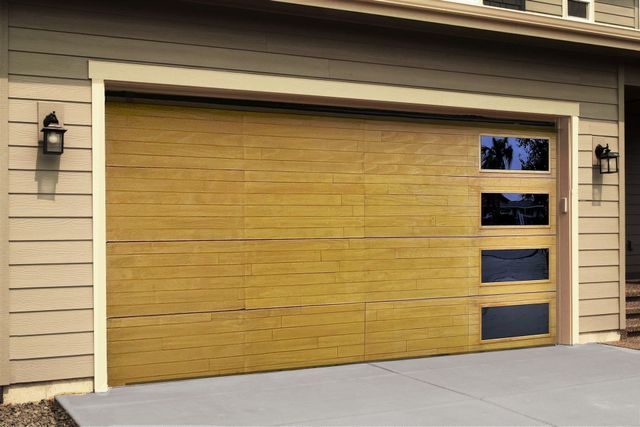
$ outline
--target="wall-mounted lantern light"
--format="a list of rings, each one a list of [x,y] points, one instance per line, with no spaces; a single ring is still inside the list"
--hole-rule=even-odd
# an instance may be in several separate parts
[[[601,145],[599,143],[595,149],[595,153],[598,163],[600,174],[605,174],[618,173],[619,169],[618,164],[619,153],[617,152],[611,151],[608,144],[604,147]]]
[[[64,134],[67,130],[62,127],[59,122],[54,110],[44,118],[42,131],[43,133],[43,153],[47,154],[62,155],[64,148]]]

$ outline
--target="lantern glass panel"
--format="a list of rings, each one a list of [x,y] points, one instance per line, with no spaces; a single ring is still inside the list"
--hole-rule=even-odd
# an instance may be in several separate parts
[[[600,158],[600,173],[605,174],[618,173],[618,156],[608,156]]]
[[[43,133],[44,147],[44,152],[48,154],[62,154],[64,147],[63,148],[64,134],[64,130],[59,130],[45,129]]]
[[[604,158],[600,158],[602,159],[599,159],[600,168],[600,172],[601,174],[605,174],[608,173],[608,159]]]

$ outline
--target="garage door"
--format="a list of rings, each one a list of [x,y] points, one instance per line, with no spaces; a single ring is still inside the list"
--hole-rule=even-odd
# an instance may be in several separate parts
[[[556,294],[556,142],[553,128],[368,116],[131,103],[107,102],[107,186],[108,372],[110,385],[173,379],[550,344],[555,342]]]

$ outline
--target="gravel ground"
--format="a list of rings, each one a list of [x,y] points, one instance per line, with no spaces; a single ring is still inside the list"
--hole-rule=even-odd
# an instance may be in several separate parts
[[[631,349],[640,350],[640,336],[634,336],[615,342],[611,342],[606,344],[610,345],[627,348]]]
[[[43,400],[36,403],[29,403],[13,405],[0,405],[0,427],[47,427],[51,426],[60,427],[77,427],[76,423],[72,420],[62,408],[53,400]]]

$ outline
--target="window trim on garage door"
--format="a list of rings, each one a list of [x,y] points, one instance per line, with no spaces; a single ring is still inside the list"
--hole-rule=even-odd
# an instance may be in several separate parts
[[[94,388],[96,392],[107,391],[106,255],[105,90],[135,90],[169,94],[225,97],[241,99],[277,101],[325,105],[375,108],[392,110],[440,112],[464,114],[470,113],[498,117],[557,120],[559,131],[559,153],[561,157],[560,169],[567,169],[567,177],[559,177],[559,185],[563,186],[558,197],[568,197],[570,204],[568,214],[559,219],[559,237],[565,236],[559,247],[558,332],[559,342],[563,344],[577,343],[579,335],[578,322],[578,128],[579,103],[571,102],[522,98],[385,85],[225,71],[98,61],[89,61],[89,77],[92,81],[93,235],[94,343]]]

